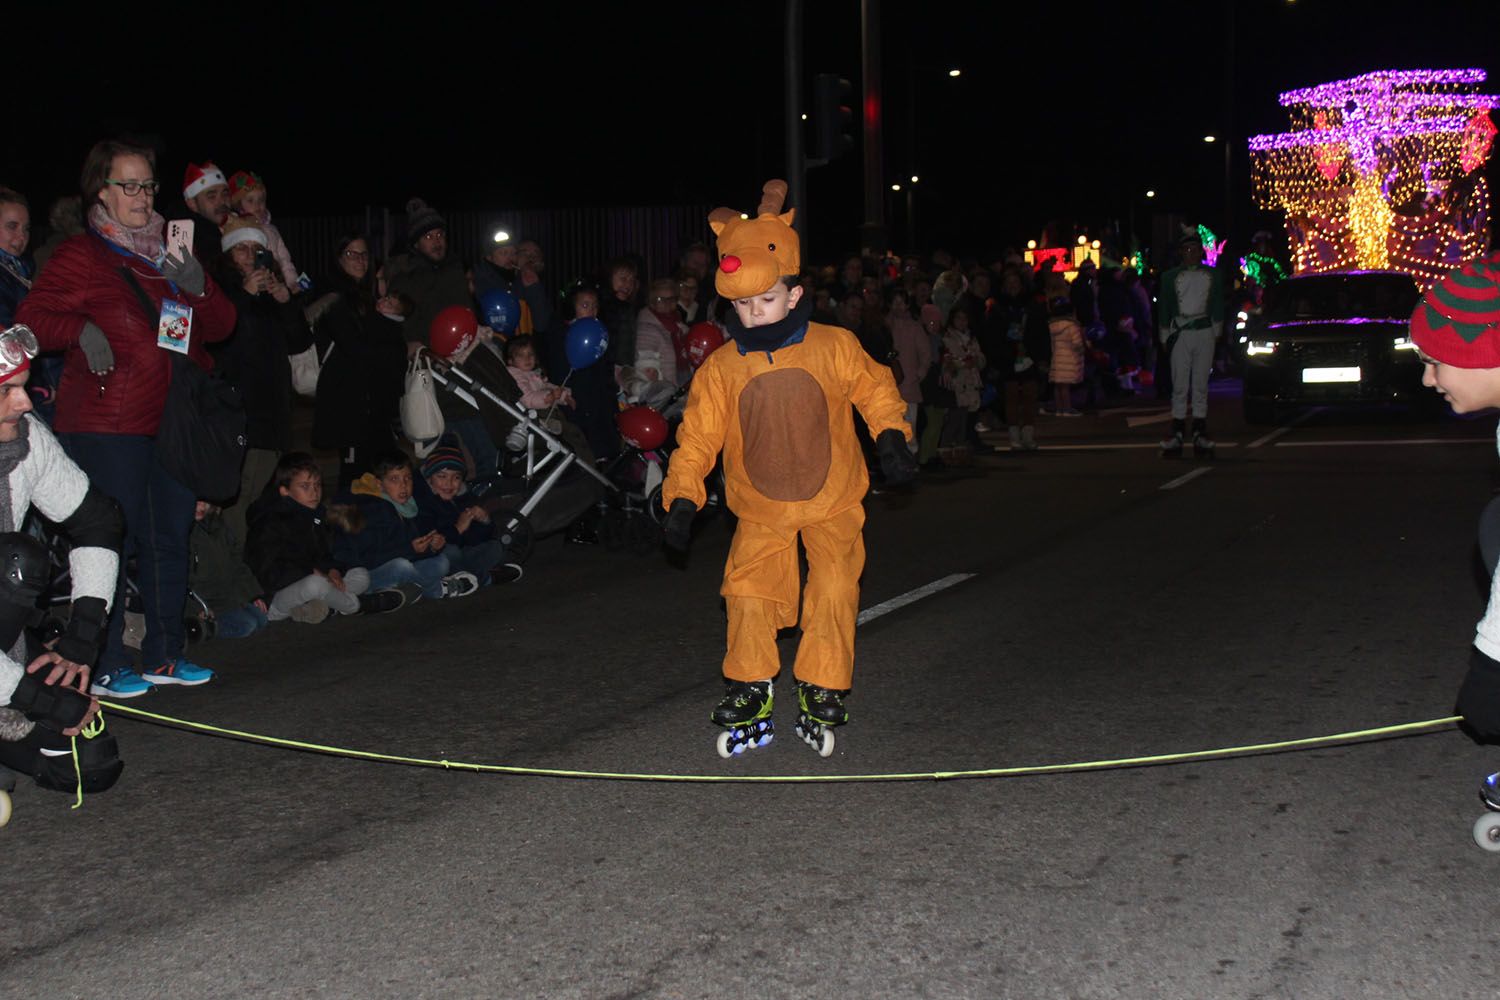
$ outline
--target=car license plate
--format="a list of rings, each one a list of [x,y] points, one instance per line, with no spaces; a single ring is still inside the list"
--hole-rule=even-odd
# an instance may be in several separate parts
[[[1360,381],[1362,371],[1357,367],[1340,367],[1306,368],[1302,369],[1302,382],[1307,383],[1356,383]]]

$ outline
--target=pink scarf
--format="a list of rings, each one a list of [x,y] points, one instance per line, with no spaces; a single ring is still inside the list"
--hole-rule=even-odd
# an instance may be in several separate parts
[[[90,227],[108,241],[155,264],[159,264],[164,254],[164,218],[154,210],[146,226],[135,228],[125,226],[111,217],[102,205],[97,203],[89,209],[88,219]]]

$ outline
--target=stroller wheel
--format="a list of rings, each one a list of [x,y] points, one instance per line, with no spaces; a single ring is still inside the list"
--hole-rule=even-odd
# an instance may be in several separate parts
[[[183,618],[184,637],[187,643],[192,644],[208,641],[213,638],[216,632],[216,621],[194,615],[188,615]]]
[[[497,537],[505,548],[508,561],[523,565],[531,554],[534,546],[534,534],[529,519],[517,511],[496,516]]]
[[[652,521],[660,526],[665,519],[666,513],[662,506],[662,484],[659,484],[648,493],[646,500],[646,507]]]

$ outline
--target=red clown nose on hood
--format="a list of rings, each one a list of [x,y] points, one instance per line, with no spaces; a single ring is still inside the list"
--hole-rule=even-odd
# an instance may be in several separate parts
[[[763,186],[761,202],[754,217],[728,208],[717,208],[709,216],[710,226],[716,236],[719,264],[715,277],[715,287],[720,297],[735,300],[763,293],[784,277],[800,273],[800,241],[793,227],[794,210],[781,211],[787,190],[786,182],[772,179]]]

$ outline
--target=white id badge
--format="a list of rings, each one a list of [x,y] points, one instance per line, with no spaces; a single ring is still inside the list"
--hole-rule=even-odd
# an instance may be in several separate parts
[[[182,354],[189,353],[192,316],[192,308],[187,304],[169,299],[164,299],[161,308],[157,342],[159,347]]]

